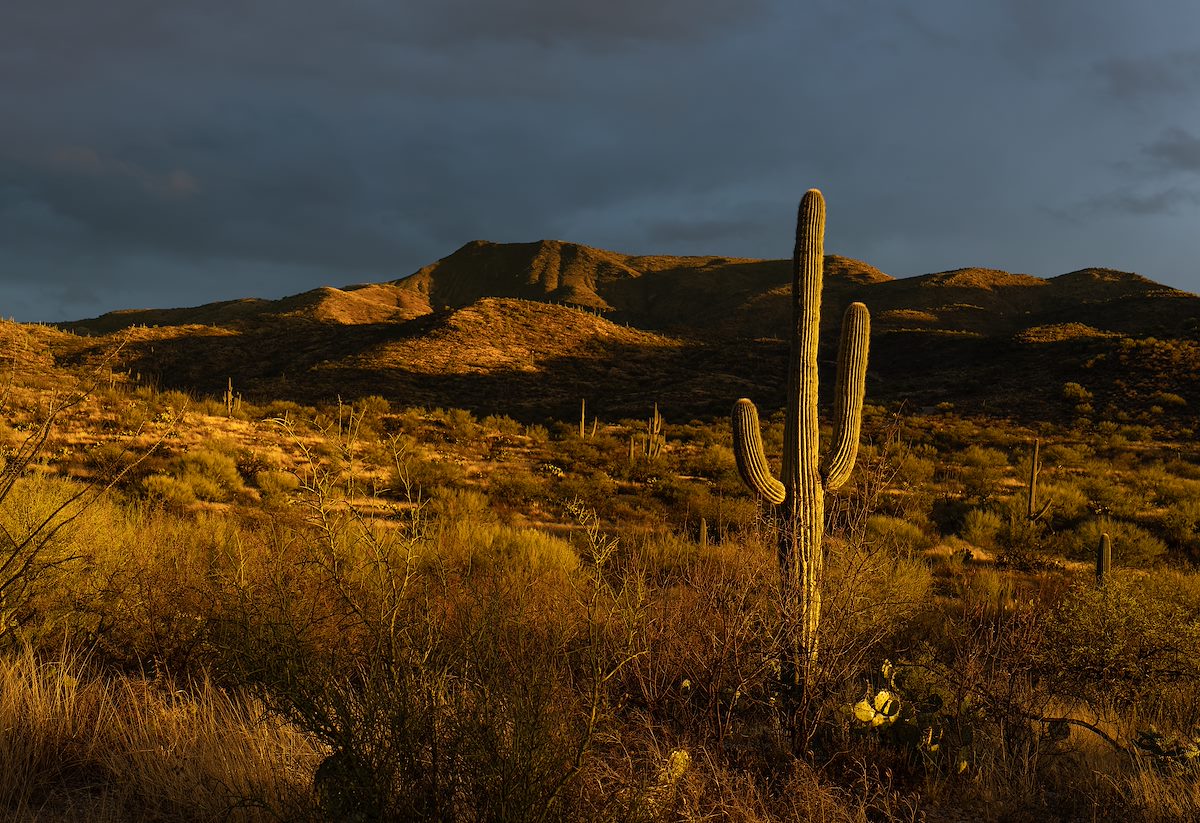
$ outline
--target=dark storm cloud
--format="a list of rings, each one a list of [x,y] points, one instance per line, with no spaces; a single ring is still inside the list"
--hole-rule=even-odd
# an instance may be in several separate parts
[[[476,238],[510,242],[555,237],[629,252],[787,256],[798,193],[817,184],[831,202],[829,250],[861,257],[891,273],[906,275],[976,263],[1051,274],[1073,268],[1120,251],[1112,237],[1081,222],[1070,241],[1043,225],[1042,214],[1085,202],[1087,214],[1185,214],[1196,207],[1186,194],[1199,122],[1162,107],[1149,89],[1181,90],[1190,82],[1187,35],[1200,20],[1187,3],[1165,0],[1162,14],[1147,16],[1133,0],[963,3],[940,0],[903,9],[889,0],[671,0],[598,3],[545,0],[410,2],[285,0],[160,2],[156,0],[9,0],[0,25],[0,313],[26,310],[29,317],[72,317],[124,306],[171,305],[400,277]],[[1158,173],[1159,190],[1113,199],[1127,182],[1116,162]],[[1139,268],[1196,256],[1177,242]],[[1137,119],[1111,104],[1143,88]]]
[[[1183,172],[1200,173],[1200,138],[1184,129],[1175,126],[1164,131],[1157,140],[1146,147],[1145,153],[1151,160],[1158,170],[1165,172]]]
[[[1152,96],[1192,94],[1200,90],[1200,48],[1144,57],[1114,57],[1099,62],[1095,68],[1105,93],[1119,100],[1134,100]]]
[[[504,3],[481,3],[476,0],[444,0],[418,9],[411,20],[414,34],[440,42],[505,39],[543,43],[565,40],[588,43],[605,48],[625,40],[670,41],[702,36],[739,23],[760,10],[763,4],[757,0],[709,0],[705,2],[690,0],[610,0],[604,3],[572,3],[561,0],[510,0]]]
[[[683,219],[662,219],[653,221],[644,227],[645,242],[653,247],[674,249],[685,248],[697,254],[717,253],[723,248],[730,248],[739,244],[746,237],[756,235],[761,229],[763,222],[759,213],[753,215]]]
[[[1099,215],[1114,214],[1141,217],[1152,217],[1184,213],[1193,209],[1200,204],[1200,192],[1178,187],[1171,187],[1166,189],[1147,192],[1118,191],[1096,197],[1076,207],[1070,215],[1073,219],[1087,218]]]

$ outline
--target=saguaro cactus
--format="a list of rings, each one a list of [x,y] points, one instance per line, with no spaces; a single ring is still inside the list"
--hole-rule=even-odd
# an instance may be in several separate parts
[[[1049,511],[1051,504],[1048,500],[1040,509],[1037,507],[1038,483],[1041,466],[1039,455],[1040,451],[1040,439],[1034,439],[1031,453],[1029,479],[1027,493],[1027,521],[1032,522],[1037,522]]]
[[[818,381],[818,347],[824,254],[825,203],[819,190],[808,190],[800,203],[793,263],[792,324],[781,478],[772,476],[763,450],[756,407],[748,398],[737,400],[732,416],[735,455],[739,472],[750,489],[773,506],[778,532],[778,551],[785,621],[791,634],[791,659],[782,661],[783,686],[797,686],[815,661],[820,613],[823,562],[824,496],[843,485],[853,469],[858,449],[869,342],[869,312],[862,303],[852,303],[844,314],[838,359],[833,440],[823,460],[819,456]]]
[[[645,440],[646,448],[646,458],[653,459],[660,455],[665,444],[666,440],[663,422],[657,403],[655,403],[652,414],[647,421],[647,432]]]
[[[1105,532],[1101,534],[1097,548],[1096,561],[1096,570],[1097,582],[1099,586],[1103,586],[1105,581],[1106,576],[1110,573],[1111,567],[1111,540],[1109,534]]]

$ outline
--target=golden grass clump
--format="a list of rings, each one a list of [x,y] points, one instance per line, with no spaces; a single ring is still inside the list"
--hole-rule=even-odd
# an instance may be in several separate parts
[[[207,681],[181,689],[166,681],[149,681],[135,676],[103,677],[88,671],[86,660],[68,651],[45,661],[28,650],[0,658],[0,807],[17,820],[105,821],[109,820],[250,821],[301,817],[310,811],[310,776],[323,753],[310,738],[265,714],[258,702],[221,691]]]

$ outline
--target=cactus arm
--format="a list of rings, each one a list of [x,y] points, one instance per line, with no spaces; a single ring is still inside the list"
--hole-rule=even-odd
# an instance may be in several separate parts
[[[840,488],[849,477],[855,464],[859,443],[869,344],[870,316],[865,304],[851,303],[844,314],[839,352],[835,394],[835,414],[832,445],[822,464],[821,473],[825,490],[832,491]]]
[[[786,494],[783,484],[772,475],[763,449],[757,410],[752,401],[743,397],[735,403],[732,414],[734,452],[739,473],[748,487],[760,497],[775,505],[783,504]]]

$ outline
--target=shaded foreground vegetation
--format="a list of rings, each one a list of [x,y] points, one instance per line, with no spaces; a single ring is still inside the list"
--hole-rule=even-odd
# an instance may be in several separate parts
[[[919,414],[866,406],[859,463],[850,482],[827,502],[827,566],[818,663],[799,743],[786,734],[779,696],[778,576],[773,528],[737,478],[728,422],[672,422],[670,407],[656,457],[642,449],[646,420],[529,424],[446,409],[393,409],[378,397],[327,408],[239,405],[105,383],[80,389],[56,412],[35,370],[15,375],[1,434],[7,462],[0,495],[0,808],[13,820],[903,820],[1192,819],[1200,812],[1194,700],[1200,665],[1200,452],[1180,430],[1095,418],[1070,435],[937,411]],[[1028,449],[1041,436],[1043,518],[1027,517]],[[1112,534],[1113,570],[1099,589],[1091,560],[1101,531]],[[763,421],[764,451],[773,459],[782,447],[781,417]]]

